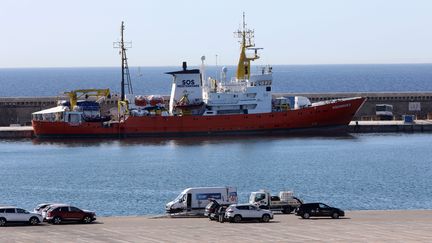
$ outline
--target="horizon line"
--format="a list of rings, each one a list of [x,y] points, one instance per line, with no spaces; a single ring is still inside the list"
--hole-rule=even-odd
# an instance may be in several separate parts
[[[415,62],[411,63],[315,63],[307,64],[309,63],[297,64],[279,64],[269,65],[273,67],[278,66],[342,66],[347,65],[345,66],[356,65],[428,65],[432,64],[432,62]],[[121,68],[117,66],[21,66],[18,67],[0,67],[0,69],[34,69],[55,68]],[[150,66],[144,65],[133,65],[128,68],[139,68],[146,67],[150,68],[169,67],[181,67],[181,65],[148,65]],[[207,67],[214,67],[233,66],[237,66],[237,64],[228,64],[226,65],[204,65]],[[255,67],[266,66],[269,64],[262,64],[260,65],[254,65],[251,67]],[[202,65],[189,65],[189,67],[199,67]]]

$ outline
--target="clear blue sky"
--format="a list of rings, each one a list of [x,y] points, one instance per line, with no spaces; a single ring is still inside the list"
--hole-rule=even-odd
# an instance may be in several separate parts
[[[206,55],[208,64],[214,65],[216,53],[219,58],[218,63],[227,65],[237,63],[239,49],[237,40],[233,37],[233,33],[240,25],[243,11],[245,11],[248,26],[256,31],[255,41],[258,47],[264,47],[261,60],[257,64],[339,64],[364,63],[432,63],[432,0],[328,0],[233,1],[221,0],[214,1],[196,0],[166,1],[74,0],[70,1],[52,0],[0,0],[0,24],[2,33],[0,40],[0,67],[67,67],[118,66],[120,61],[116,50],[112,48],[112,42],[118,40],[120,24],[123,19],[126,25],[126,39],[133,41],[133,48],[128,51],[129,66],[156,66],[179,65],[184,59],[192,65],[199,65],[201,55]]]

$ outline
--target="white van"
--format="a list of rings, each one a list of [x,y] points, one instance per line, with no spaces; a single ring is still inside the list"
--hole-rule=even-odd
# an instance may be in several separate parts
[[[166,213],[193,212],[199,214],[203,214],[206,206],[211,198],[222,204],[233,204],[237,203],[237,192],[236,187],[198,187],[196,188],[188,188],[183,191],[172,201],[166,204]]]

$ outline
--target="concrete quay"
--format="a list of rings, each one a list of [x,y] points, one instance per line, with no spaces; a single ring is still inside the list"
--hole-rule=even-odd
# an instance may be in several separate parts
[[[72,224],[56,225],[44,224],[37,226],[8,226],[0,228],[0,242],[9,242],[432,242],[432,210],[408,210],[404,211],[346,211],[346,217],[335,220],[328,218],[316,218],[305,220],[293,215],[286,215],[276,214],[274,220],[269,223],[248,222],[244,223],[221,223],[210,221],[205,218],[155,218],[135,216],[127,217],[102,217],[92,224]]]
[[[352,133],[382,133],[391,132],[395,133],[400,132],[412,133],[417,132],[432,132],[432,120],[416,120],[411,123],[406,123],[401,120],[394,120],[390,121],[354,121],[350,122],[347,132]]]
[[[0,139],[9,139],[28,138],[33,138],[34,136],[33,130],[32,126],[11,126],[9,127],[0,127]]]

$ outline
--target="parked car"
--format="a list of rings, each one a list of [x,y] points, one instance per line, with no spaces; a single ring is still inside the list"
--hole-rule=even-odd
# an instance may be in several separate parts
[[[61,205],[57,205],[55,206],[51,206],[49,210],[47,212],[46,220],[51,223],[55,224],[59,224],[64,221],[76,221],[86,223],[90,223],[96,220],[96,216],[95,212],[84,210],[82,210],[78,208],[73,206]]]
[[[57,203],[40,203],[42,204],[38,204],[34,209],[33,212],[37,213],[42,215],[43,210],[47,207],[50,207],[48,206],[55,204],[59,204]]]
[[[250,220],[252,219],[257,220],[257,219],[262,221],[263,222],[269,222],[270,219],[273,219],[273,213],[269,210],[265,209],[261,209],[253,205],[249,204],[233,204],[226,209],[225,215],[225,219],[231,222],[236,222],[236,223],[240,222],[244,220]]]
[[[209,217],[210,220],[212,220],[211,216],[210,218],[211,213],[214,213],[220,205],[216,200],[212,199],[208,200],[210,201],[205,208],[204,215],[205,217]]]
[[[344,211],[338,208],[331,207],[323,203],[305,203],[307,204],[303,204],[297,209],[296,214],[297,216],[301,216],[303,219],[307,219],[311,217],[331,217],[335,219],[339,218],[341,216],[345,216],[345,215]]]
[[[225,209],[231,204],[224,204],[220,203],[216,200],[212,199],[210,199],[210,203],[206,206],[204,214],[204,216],[208,217],[211,220],[218,220],[219,212],[220,208],[222,207]],[[223,210],[224,213],[226,211],[224,210]]]
[[[4,226],[8,223],[25,223],[33,225],[37,225],[43,221],[43,219],[41,215],[36,213],[31,213],[26,210],[19,208],[11,206],[1,206],[0,209],[0,226]]]
[[[53,208],[60,206],[70,206],[67,204],[56,203],[54,204],[47,205],[44,209],[43,208],[41,214],[42,216],[44,221],[47,221],[46,216],[47,218],[47,212]]]

